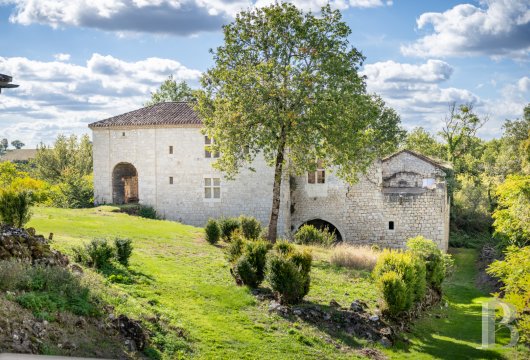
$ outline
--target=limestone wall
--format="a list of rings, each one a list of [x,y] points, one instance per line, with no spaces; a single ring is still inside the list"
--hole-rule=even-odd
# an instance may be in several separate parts
[[[268,224],[272,202],[273,171],[262,158],[256,160],[253,166],[257,172],[243,170],[236,180],[228,180],[210,166],[216,160],[205,158],[204,151],[204,138],[198,127],[173,127],[175,128],[97,129],[93,130],[94,154],[94,171],[95,199],[97,203],[112,203],[112,172],[117,163],[125,162],[134,165],[138,173],[139,203],[153,206],[161,216],[167,219],[180,221],[187,224],[203,226],[209,217],[234,216],[245,214],[254,216],[260,220],[264,226]],[[289,230],[290,219],[289,212],[289,186],[287,178],[282,193],[282,208],[280,214],[279,231],[280,235]],[[221,199],[205,199],[204,178],[221,178]],[[168,149],[173,146],[173,155]],[[170,177],[174,179],[170,185]]]

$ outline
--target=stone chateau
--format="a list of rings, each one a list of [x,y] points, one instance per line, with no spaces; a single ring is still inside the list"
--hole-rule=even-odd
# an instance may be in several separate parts
[[[183,102],[168,102],[154,105],[96,122],[89,125],[93,135],[95,200],[97,204],[120,204],[137,202],[154,207],[163,218],[202,227],[209,218],[236,216],[241,214],[252,215],[267,225],[272,204],[273,168],[268,166],[263,159],[256,159],[253,167],[256,171],[243,170],[235,180],[226,180],[222,174],[210,167],[218,155],[209,151],[210,139],[201,134],[202,122],[190,105]],[[335,231],[338,237],[344,241],[357,244],[376,244],[387,247],[403,247],[407,238],[422,235],[435,241],[441,249],[447,250],[449,230],[449,204],[445,179],[448,167],[418,153],[403,150],[386,158],[377,160],[365,175],[361,175],[358,183],[350,185],[336,177],[331,169],[321,169],[296,178],[284,175],[279,226],[279,235],[288,236],[302,225],[308,223],[319,227],[326,226]]]

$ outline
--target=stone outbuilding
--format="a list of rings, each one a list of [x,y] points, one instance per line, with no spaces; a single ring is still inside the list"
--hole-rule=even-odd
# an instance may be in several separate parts
[[[257,158],[252,166],[255,171],[243,169],[236,179],[228,180],[211,165],[219,155],[208,150],[212,140],[201,133],[202,122],[190,104],[183,102],[168,102],[154,105],[90,124],[93,135],[95,200],[97,204],[111,204],[138,203],[153,206],[163,218],[202,227],[209,218],[251,215],[267,225],[272,204],[273,170],[262,158]],[[412,151],[403,150],[386,158],[375,161],[367,173],[360,175],[358,183],[350,185],[335,176],[332,169],[320,169],[302,176],[283,175],[280,216],[278,230],[281,236],[289,236],[305,223],[334,230],[338,238],[349,243],[401,247],[409,237],[421,235],[433,240],[443,249],[447,250],[449,230],[449,203],[445,178],[450,170],[448,166]]]

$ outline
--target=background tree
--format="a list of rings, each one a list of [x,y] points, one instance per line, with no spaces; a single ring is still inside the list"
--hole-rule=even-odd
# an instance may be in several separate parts
[[[11,142],[11,145],[17,149],[20,149],[25,146],[25,144],[19,140],[15,140]]]
[[[152,93],[151,94],[151,100],[145,103],[145,106],[148,106],[163,102],[178,101],[194,101],[193,91],[188,85],[185,81],[177,82],[174,80],[172,75],[170,75],[167,80],[163,82],[159,89]]]
[[[7,149],[9,145],[8,139],[4,138],[0,141],[0,147],[3,149],[4,153]]]
[[[445,159],[447,151],[445,146],[436,139],[433,135],[428,132],[422,127],[415,127],[412,131],[408,133],[402,146],[407,149],[421,153],[421,154],[439,159]]]
[[[224,27],[224,44],[213,51],[215,66],[206,72],[201,80],[204,90],[198,93],[198,109],[204,121],[206,134],[215,139],[213,150],[220,151],[221,156],[214,165],[231,178],[244,166],[249,166],[256,156],[263,155],[269,164],[274,165],[274,183],[268,237],[272,242],[276,240],[282,178],[287,157],[291,172],[299,173],[310,170],[315,170],[318,158],[325,166],[332,166],[337,175],[349,182],[354,182],[358,173],[366,170],[378,156],[392,152],[404,134],[399,125],[399,116],[391,109],[387,108],[380,98],[366,93],[365,79],[357,73],[364,58],[348,41],[351,30],[341,19],[341,13],[325,6],[319,16],[302,12],[292,4],[278,3],[270,6],[240,13],[234,22]]]

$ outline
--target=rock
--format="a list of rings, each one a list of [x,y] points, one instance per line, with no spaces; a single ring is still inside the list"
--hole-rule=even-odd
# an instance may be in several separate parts
[[[75,326],[79,328],[85,328],[85,327],[87,324],[86,320],[82,317],[81,317],[76,321]]]
[[[359,301],[360,300],[356,300],[352,302],[350,306],[350,309],[355,312],[364,312],[365,308],[363,305],[363,302]]]
[[[341,307],[339,303],[333,299],[333,300],[330,301],[330,306],[332,307],[339,308]]]
[[[300,309],[294,309],[293,312],[294,315],[300,316],[302,314],[302,310]]]
[[[79,275],[83,274],[84,271],[83,271],[82,267],[74,263],[75,264],[71,264],[69,267],[73,274]]]
[[[392,347],[393,344],[392,343],[387,337],[382,337],[379,341],[379,342],[383,347],[388,348]]]
[[[379,333],[384,336],[389,336],[393,333],[392,332],[391,328],[387,327],[386,327],[379,329]]]
[[[115,326],[119,329],[120,332],[126,339],[134,341],[135,349],[142,351],[145,347],[147,340],[147,336],[139,321],[133,320],[124,315],[120,315],[114,322]]]
[[[325,313],[323,317],[323,319],[327,321],[331,319],[331,315],[329,313]]]
[[[379,319],[380,319],[378,315],[371,315],[369,318],[369,320],[375,322],[379,321]]]

